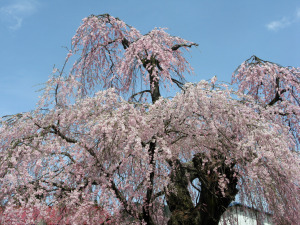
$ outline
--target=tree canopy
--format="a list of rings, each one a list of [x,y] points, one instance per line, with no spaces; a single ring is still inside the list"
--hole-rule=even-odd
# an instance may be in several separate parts
[[[197,83],[185,83],[185,75],[193,71],[183,53],[198,44],[168,34],[165,29],[156,28],[143,36],[137,29],[109,14],[85,17],[72,40],[72,45],[62,69],[54,69],[53,74],[47,82],[37,108],[30,112],[2,117],[0,129],[0,202],[3,210],[0,220],[3,224],[16,222],[31,223],[42,219],[50,223],[66,223],[79,224],[85,221],[89,224],[194,224],[209,225],[218,224],[223,213],[236,198],[243,204],[271,214],[275,224],[295,224],[300,221],[299,122],[300,109],[299,96],[300,68],[286,67],[253,56],[240,65],[233,74],[232,82],[238,86],[237,90],[221,82],[214,77],[210,80]],[[162,97],[160,88],[176,85],[182,90],[171,99]],[[73,57],[75,61],[68,73],[64,72]],[[256,219],[263,222],[264,215]],[[56,215],[48,212],[54,210]]]

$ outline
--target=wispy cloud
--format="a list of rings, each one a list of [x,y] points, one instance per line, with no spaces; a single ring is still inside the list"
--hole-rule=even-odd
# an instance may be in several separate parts
[[[291,25],[292,22],[288,19],[284,17],[285,18],[280,19],[282,20],[273,21],[269,23],[266,25],[269,30],[277,31],[278,30],[286,27],[290,25]]]
[[[7,25],[11,30],[15,30],[19,29],[22,25],[24,19],[37,11],[38,3],[36,0],[18,0],[12,1],[10,0],[8,4],[4,6],[0,7],[0,18],[1,22]]]
[[[300,8],[298,9],[297,9],[295,14],[293,16],[289,17],[284,17],[279,20],[271,21],[270,23],[266,24],[267,29],[273,31],[277,31],[281,29],[285,28],[295,23],[300,21]]]
[[[300,8],[298,8],[296,12],[296,17],[299,18],[300,18]]]

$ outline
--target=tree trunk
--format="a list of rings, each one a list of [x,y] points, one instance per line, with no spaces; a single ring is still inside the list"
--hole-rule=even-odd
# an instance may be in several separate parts
[[[202,166],[202,159],[203,155],[199,154],[194,156],[193,161],[188,165],[192,165],[191,169],[184,168],[178,159],[174,163],[174,169],[171,174],[171,182],[168,187],[169,191],[166,195],[168,205],[171,212],[171,216],[167,225],[195,224],[204,225],[218,225],[222,215],[225,212],[229,205],[234,199],[238,191],[236,187],[237,183],[237,178],[234,177],[233,165],[228,166],[224,164],[222,159],[222,172],[230,182],[223,196],[218,186],[218,180],[213,171],[213,164],[207,165],[204,169]],[[195,205],[193,203],[188,188],[189,182],[197,178],[201,181],[201,189],[199,202]],[[209,169],[210,174],[206,173]]]
[[[166,194],[166,198],[168,206],[171,212],[171,216],[168,222],[168,225],[191,224],[198,224],[197,222],[200,215],[200,211],[194,210],[194,205],[188,189],[189,181],[186,169],[182,165],[178,159],[172,162],[173,170],[171,173],[171,181],[169,185],[168,184],[168,189]]]
[[[152,168],[152,170],[149,176],[150,183],[148,188],[147,189],[146,196],[143,208],[143,219],[146,223],[148,225],[153,225],[156,223],[154,223],[150,214],[150,209],[149,204],[151,203],[151,199],[153,194],[153,190],[154,174],[156,163],[154,159],[155,150],[156,146],[156,142],[151,142],[149,148],[148,152],[149,158],[149,162]],[[154,75],[153,74],[153,69],[149,71],[150,81],[150,89],[152,101],[153,104],[158,100],[161,95],[160,96],[159,85],[159,81],[155,79]],[[147,63],[145,63],[145,69],[147,65]]]

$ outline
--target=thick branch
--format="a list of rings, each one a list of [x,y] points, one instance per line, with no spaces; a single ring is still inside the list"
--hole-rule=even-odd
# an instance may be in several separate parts
[[[198,44],[194,43],[190,43],[192,44],[177,44],[171,47],[172,50],[175,51],[179,49],[181,47],[189,47],[189,48],[193,46],[198,46]]]
[[[274,105],[277,101],[282,101],[282,98],[279,96],[282,94],[287,91],[285,90],[287,89],[284,89],[279,92],[281,93],[276,92],[276,94],[273,100],[269,103],[267,104],[270,106]]]
[[[130,215],[136,218],[136,213],[128,204],[125,197],[123,195],[118,189],[113,181],[110,182],[112,190],[114,191],[116,196],[120,201],[123,205],[126,212]],[[142,220],[142,216],[143,215],[139,214],[137,219]]]
[[[150,93],[152,92],[149,90],[145,90],[138,92],[132,95],[129,99],[130,102],[134,97],[138,95],[142,95],[147,92]]]
[[[122,42],[121,42],[123,46],[123,47],[125,50],[129,47],[130,43],[126,38],[123,38]]]
[[[183,90],[183,87],[181,86],[185,85],[181,82],[173,78],[171,78],[172,82],[174,82],[179,88]]]
[[[50,133],[58,134],[57,135],[59,136],[63,139],[70,143],[77,143],[78,141],[74,139],[67,137],[63,134],[62,134],[58,128],[54,125],[49,126],[54,130],[50,131]]]
[[[286,89],[282,89],[284,90],[279,91],[281,92],[277,91],[276,92],[274,99],[267,105],[271,106],[273,105],[278,101],[282,101],[282,98],[279,96],[286,92]],[[280,86],[280,80],[278,76],[276,79],[276,85],[275,90],[278,90],[279,90]]]
[[[149,206],[150,205],[153,193],[154,178],[155,172],[155,164],[154,155],[156,146],[156,142],[151,142],[150,145],[148,152],[149,153],[150,161],[150,165],[152,170],[150,173],[149,178],[150,182],[147,189],[145,201],[143,208],[143,218],[147,224],[154,224],[150,215],[150,211]]]

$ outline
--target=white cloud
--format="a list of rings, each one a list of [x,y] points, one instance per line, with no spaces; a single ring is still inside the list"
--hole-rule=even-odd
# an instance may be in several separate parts
[[[291,17],[283,17],[282,19],[273,21],[269,23],[266,25],[267,29],[273,31],[277,31],[281,29],[285,28],[293,24],[294,23],[298,22],[300,19],[300,9],[297,9],[295,15]]]
[[[290,25],[291,23],[291,21],[286,18],[282,18],[282,19],[277,21],[273,21],[266,25],[269,30],[273,30],[276,31],[280,29],[284,28]]]
[[[36,0],[18,0],[14,1],[10,1],[10,4],[0,7],[0,20],[7,25],[10,29],[15,30],[19,29],[22,25],[24,19],[37,11],[38,3]]]

